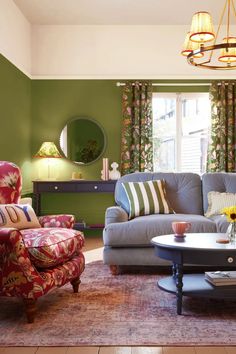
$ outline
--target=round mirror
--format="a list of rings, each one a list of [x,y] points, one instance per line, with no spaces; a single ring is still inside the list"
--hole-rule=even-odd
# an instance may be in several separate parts
[[[103,128],[95,121],[91,119],[87,118],[74,118],[67,123],[63,129],[60,136],[60,145],[61,149],[65,155],[68,159],[79,164],[89,164],[95,161],[102,155],[104,151],[106,146],[106,142],[105,135]]]

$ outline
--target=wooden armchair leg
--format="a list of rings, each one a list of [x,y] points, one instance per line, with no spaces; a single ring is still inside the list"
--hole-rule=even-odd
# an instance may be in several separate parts
[[[36,300],[32,299],[23,299],[23,300],[25,307],[26,315],[28,323],[33,323],[34,321],[35,316],[36,312]]]
[[[80,283],[81,283],[80,279],[79,277],[71,281],[71,284],[73,288],[74,293],[78,293]]]

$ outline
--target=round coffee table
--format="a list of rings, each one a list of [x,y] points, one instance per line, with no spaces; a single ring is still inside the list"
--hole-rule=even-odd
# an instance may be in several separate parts
[[[222,267],[227,267],[236,268],[236,243],[221,244],[216,242],[216,240],[225,236],[225,234],[215,233],[188,233],[185,238],[177,239],[172,235],[166,235],[154,237],[151,242],[155,248],[155,254],[161,258],[172,261],[172,276],[164,278],[158,281],[159,288],[168,292],[176,294],[177,302],[177,314],[182,314],[182,296],[196,296],[213,298],[236,299],[236,286],[214,286],[205,280],[204,274],[193,274],[183,275],[183,268],[184,264],[192,265],[213,266],[218,266],[220,271]]]

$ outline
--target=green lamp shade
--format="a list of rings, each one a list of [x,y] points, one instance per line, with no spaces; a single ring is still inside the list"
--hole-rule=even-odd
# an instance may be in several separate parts
[[[56,143],[50,142],[43,142],[39,150],[34,156],[34,158],[62,158],[62,156],[58,150],[55,144]]]

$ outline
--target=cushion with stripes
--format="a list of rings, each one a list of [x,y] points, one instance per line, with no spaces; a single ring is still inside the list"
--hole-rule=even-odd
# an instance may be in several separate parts
[[[129,219],[136,218],[134,217],[153,214],[168,214],[173,213],[173,209],[170,206],[168,202],[166,197],[165,184],[165,180],[152,180],[154,181],[136,182],[123,182],[122,184],[127,196],[129,203]]]

